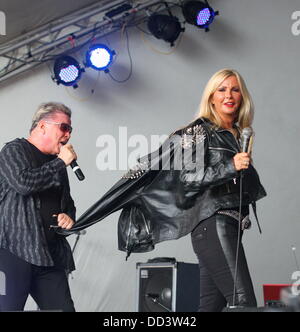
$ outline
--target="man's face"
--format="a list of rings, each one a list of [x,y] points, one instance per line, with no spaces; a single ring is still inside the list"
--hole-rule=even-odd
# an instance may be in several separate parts
[[[71,121],[68,115],[60,112],[55,114],[51,118],[40,120],[42,121],[44,137],[44,145],[46,148],[46,153],[54,155],[60,154],[59,153],[62,145],[66,144],[69,141],[71,134],[69,130],[64,130],[65,124],[71,126]]]

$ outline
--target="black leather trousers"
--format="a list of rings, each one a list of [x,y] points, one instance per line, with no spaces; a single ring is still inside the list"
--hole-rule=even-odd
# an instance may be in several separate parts
[[[227,305],[232,306],[234,302],[234,306],[256,307],[257,304],[249,271],[243,247],[241,242],[239,246],[239,254],[237,274],[237,279],[235,295],[235,299],[233,302],[235,272],[237,243],[238,237],[238,222],[230,217],[225,215],[215,214],[215,215],[201,222],[194,230],[191,235],[192,239],[193,248],[199,260],[200,276],[200,299],[199,312],[216,312],[221,311]]]

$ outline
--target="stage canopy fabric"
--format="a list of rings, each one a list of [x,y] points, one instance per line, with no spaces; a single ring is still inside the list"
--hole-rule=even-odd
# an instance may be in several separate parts
[[[29,32],[46,24],[70,14],[89,5],[97,3],[101,6],[109,3],[111,1],[103,0],[63,0],[65,1],[57,0],[22,0],[24,1],[16,0],[1,0],[0,5],[0,11],[4,13],[6,18],[6,35],[1,37],[0,45],[6,43],[13,39],[18,37],[27,32]]]

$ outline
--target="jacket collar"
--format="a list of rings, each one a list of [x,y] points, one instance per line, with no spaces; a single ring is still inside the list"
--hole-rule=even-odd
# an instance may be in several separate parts
[[[202,123],[206,124],[209,130],[214,132],[218,138],[218,142],[223,142],[227,145],[231,147],[233,151],[237,152],[236,153],[240,152],[240,144],[239,142],[230,131],[224,128],[216,127],[209,119],[205,118],[200,118],[202,122]],[[235,124],[234,123],[234,128],[236,128],[239,132],[241,134],[240,128]]]
[[[205,118],[200,118],[198,119],[207,124],[211,127],[217,132],[229,131],[227,129],[220,127],[216,127],[213,122],[212,123],[209,119]],[[241,132],[239,125],[238,127],[234,122],[233,127],[233,128],[237,129],[239,132],[240,134]]]

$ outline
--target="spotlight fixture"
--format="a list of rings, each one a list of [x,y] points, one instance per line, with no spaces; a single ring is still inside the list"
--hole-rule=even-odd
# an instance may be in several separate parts
[[[57,84],[61,84],[67,86],[72,86],[77,89],[78,85],[76,84],[81,77],[81,73],[85,70],[81,68],[77,60],[70,56],[61,56],[55,60],[54,67],[54,75],[53,79]]]
[[[208,1],[203,2],[201,1],[185,1],[182,7],[183,14],[187,22],[194,25],[198,27],[198,28],[205,29],[205,31],[209,31],[209,26],[213,21],[216,15],[220,15],[218,11],[214,11],[214,9],[209,6]]]
[[[172,15],[165,15],[153,13],[149,18],[148,21],[148,28],[151,33],[158,39],[162,39],[167,42],[169,42],[173,47],[174,45],[175,40],[176,41],[180,34],[180,33],[184,31],[184,29],[182,28],[178,18]]]
[[[87,52],[86,55],[86,66],[101,71],[109,72],[108,68],[111,64],[115,55],[115,51],[109,49],[106,45],[102,44],[96,44],[92,46],[91,46]]]

